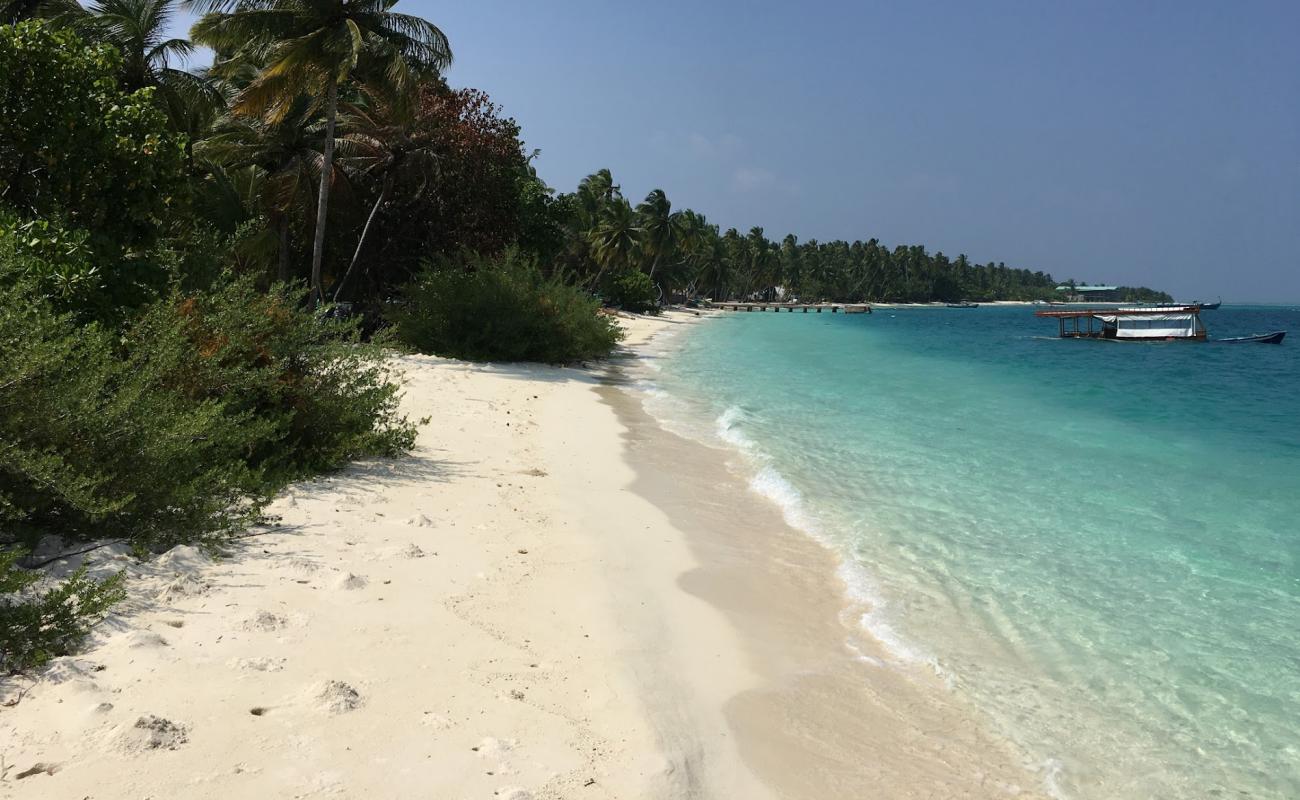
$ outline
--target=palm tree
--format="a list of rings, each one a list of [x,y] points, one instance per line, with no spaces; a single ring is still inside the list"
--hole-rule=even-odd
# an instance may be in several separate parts
[[[596,286],[607,269],[627,264],[643,241],[643,231],[635,213],[627,201],[621,198],[606,204],[601,210],[596,225],[589,234],[593,257],[600,266],[589,286]]]
[[[662,259],[674,253],[681,235],[682,219],[680,212],[674,214],[671,210],[671,204],[662,189],[654,189],[636,209],[643,231],[643,247],[651,257],[652,261],[648,273],[652,279]]]
[[[265,66],[257,78],[236,97],[231,107],[238,114],[261,117],[272,124],[282,120],[301,94],[324,100],[325,121],[323,159],[317,201],[311,279],[313,304],[323,299],[322,268],[340,86],[358,75],[396,96],[410,95],[421,77],[442,72],[451,62],[453,53],[442,30],[424,19],[391,11],[397,0],[194,0],[194,5],[208,12],[192,28],[194,40],[223,52],[256,54]]]
[[[194,46],[189,40],[167,36],[179,5],[178,0],[94,0],[77,19],[70,20],[76,30],[91,39],[111,44],[122,54],[120,79],[124,88],[130,91],[147,87],[165,87],[182,82],[190,82],[194,76],[172,66],[173,62],[186,60],[194,53]]]
[[[351,164],[357,173],[380,177],[380,190],[365,223],[350,263],[334,290],[333,301],[337,303],[359,259],[377,213],[391,195],[397,176],[419,178],[418,195],[437,176],[438,162],[434,143],[429,133],[416,128],[411,107],[372,90],[363,92],[365,102],[347,105],[344,115],[346,133],[340,137],[339,145],[345,149],[344,160]]]
[[[112,45],[121,55],[119,79],[123,88],[130,91],[151,87],[155,89],[155,100],[166,112],[174,128],[188,135],[191,142],[197,140],[223,106],[223,99],[205,73],[191,73],[174,65],[187,61],[196,48],[189,40],[168,36],[181,0],[96,0],[84,8],[73,0],[45,0],[44,6],[48,13],[57,12],[57,24],[67,25],[88,40]]]
[[[315,112],[315,103],[300,95],[283,119],[274,124],[258,119],[228,115],[217,122],[211,135],[197,146],[198,157],[232,171],[252,169],[257,176],[254,191],[258,203],[276,227],[279,244],[278,263],[278,280],[287,281],[292,275],[290,264],[290,232],[294,208],[308,208],[314,197],[314,185],[319,184],[324,161],[320,148],[320,121]]]

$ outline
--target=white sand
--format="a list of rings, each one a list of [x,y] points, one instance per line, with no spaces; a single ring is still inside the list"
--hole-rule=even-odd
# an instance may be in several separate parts
[[[273,505],[283,527],[245,540],[216,562],[184,547],[141,567],[111,548],[93,555],[98,568],[127,567],[133,576],[129,606],[102,625],[82,655],[58,659],[38,680],[8,681],[0,714],[1,791],[32,798],[220,798],[243,797],[476,798],[690,796],[694,784],[717,780],[752,798],[762,794],[730,755],[721,708],[699,709],[669,686],[651,698],[639,689],[635,652],[673,647],[665,630],[627,630],[611,598],[631,585],[622,573],[635,565],[610,561],[612,530],[663,539],[661,586],[638,576],[639,591],[659,592],[692,621],[690,640],[723,651],[731,634],[721,616],[673,587],[674,576],[689,566],[689,553],[657,509],[624,489],[634,476],[622,459],[615,414],[593,394],[594,372],[533,366],[484,367],[427,357],[406,357],[407,409],[413,418],[430,416],[411,458],[363,463],[334,476],[293,487]],[[682,731],[656,729],[648,720],[648,704],[682,723]],[[721,657],[720,685],[745,686],[744,672]],[[628,320],[633,343],[667,321]]]
[[[598,390],[596,372],[533,366],[478,366],[428,357],[405,357],[407,411],[431,418],[410,458],[362,463],[339,474],[293,487],[272,506],[283,526],[245,539],[216,561],[183,547],[142,566],[109,547],[92,555],[97,569],[126,567],[132,575],[130,602],[101,627],[80,656],[59,659],[38,677],[4,683],[0,722],[0,795],[28,798],[503,798],[758,798],[812,794],[781,789],[780,774],[826,770],[822,762],[783,761],[781,731],[803,727],[804,700],[766,703],[773,679],[754,654],[786,650],[776,638],[757,649],[736,623],[738,592],[693,590],[687,577],[707,577],[687,536],[655,505],[629,489],[638,476],[628,464],[629,431]],[[911,773],[915,748],[880,760],[848,739],[833,770],[854,772],[858,762],[879,761],[868,773],[882,796],[1008,796],[1005,765],[946,751],[949,730],[924,771]],[[878,748],[920,702],[911,696],[869,726]],[[630,343],[695,317],[676,313],[659,320],[629,319]],[[832,702],[861,722],[878,718],[844,707],[841,687]],[[872,690],[877,700],[893,691],[887,682]],[[907,729],[922,740],[930,720]]]

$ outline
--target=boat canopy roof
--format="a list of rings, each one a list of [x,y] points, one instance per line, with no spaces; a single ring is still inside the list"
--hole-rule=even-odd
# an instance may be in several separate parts
[[[1133,322],[1154,322],[1187,321],[1196,315],[1190,312],[1184,313],[1174,313],[1127,314],[1123,315],[1101,313],[1094,316],[1108,323],[1116,323],[1122,321],[1126,323]]]
[[[1182,306],[1105,309],[1047,309],[1035,311],[1035,315],[1041,317],[1064,318],[1083,318],[1092,317],[1105,318],[1110,317],[1105,321],[1112,322],[1118,317],[1157,317],[1164,319],[1185,318],[1189,315],[1199,315],[1200,307],[1196,305]]]

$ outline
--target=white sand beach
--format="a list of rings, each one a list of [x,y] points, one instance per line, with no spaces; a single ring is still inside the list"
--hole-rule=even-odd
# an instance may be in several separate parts
[[[778,511],[755,500],[714,451],[659,431],[629,395],[602,382],[600,369],[476,365],[421,356],[399,358],[407,383],[405,405],[412,417],[429,417],[411,457],[367,462],[288,490],[272,507],[282,524],[243,539],[216,560],[185,546],[142,565],[110,547],[86,556],[97,570],[125,568],[133,575],[130,601],[101,626],[79,655],[57,659],[45,672],[5,681],[0,716],[0,794],[26,798],[537,798],[1032,797],[1037,778],[932,677],[844,653],[844,608],[830,553],[785,526]],[[678,313],[626,320],[633,348],[657,331],[698,319]]]

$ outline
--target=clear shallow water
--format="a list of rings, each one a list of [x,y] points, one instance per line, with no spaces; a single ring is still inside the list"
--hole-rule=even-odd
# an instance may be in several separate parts
[[[735,448],[754,489],[783,504],[787,518],[845,554],[845,580],[876,609],[862,621],[902,659],[928,661],[1029,753],[1050,790],[1078,798],[1300,797],[1300,309],[1229,306],[1204,315],[1212,337],[1286,328],[1296,339],[1280,346],[1056,341],[1054,321],[1035,319],[1028,308],[878,310],[873,316],[735,313],[690,330],[644,371],[648,409],[678,431]]]

